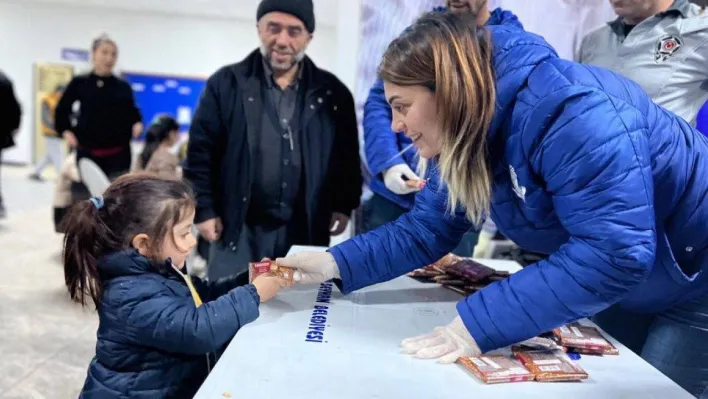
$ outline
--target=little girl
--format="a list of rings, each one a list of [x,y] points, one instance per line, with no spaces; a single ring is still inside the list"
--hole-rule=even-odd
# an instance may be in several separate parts
[[[195,204],[191,191],[183,182],[146,174],[130,174],[118,178],[103,195],[75,204],[66,216],[64,250],[65,281],[72,299],[84,305],[92,299],[99,313],[96,354],[89,367],[81,398],[192,398],[216,361],[213,353],[221,351],[242,326],[255,320],[259,314],[259,304],[272,298],[287,282],[276,277],[265,275],[256,278],[252,284],[236,287],[233,280],[205,283],[184,274],[185,260],[196,241],[192,234],[192,222]]]
[[[147,130],[145,146],[136,163],[133,171],[146,171],[157,175],[164,178],[177,179],[181,178],[181,170],[179,166],[179,158],[169,151],[177,142],[179,126],[175,119],[166,115],[162,115]]]

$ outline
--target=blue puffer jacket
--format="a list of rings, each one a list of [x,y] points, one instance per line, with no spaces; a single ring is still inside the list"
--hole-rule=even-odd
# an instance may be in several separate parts
[[[233,281],[224,281],[209,285],[193,278],[196,290],[204,303],[198,309],[184,280],[167,263],[164,268],[168,272],[158,273],[148,260],[132,249],[106,256],[99,264],[99,271],[104,282],[103,301],[99,309],[99,326],[97,337],[96,355],[90,365],[81,397],[101,399],[118,398],[192,398],[215,362],[213,353],[221,351],[241,327],[258,317],[259,298],[254,285],[235,288]]]
[[[493,43],[498,106],[488,135],[493,177],[492,218],[504,234],[524,248],[551,256],[461,301],[456,309],[483,352],[506,346],[572,321],[590,316],[616,303],[635,312],[655,312],[708,293],[708,205],[708,139],[680,118],[654,104],[638,85],[610,71],[561,60],[542,38],[507,26],[489,26]],[[415,208],[398,220],[331,249],[341,273],[344,293],[396,277],[412,269],[431,263],[453,248],[469,225],[462,214],[445,215],[446,193],[436,178],[416,198]]]
[[[391,108],[386,99],[382,79],[377,79],[367,98],[364,108],[363,126],[366,158],[369,169],[373,177],[369,188],[375,193],[387,199],[408,210],[413,207],[415,194],[399,195],[388,190],[383,181],[383,172],[396,164],[406,163],[413,171],[417,166],[417,152],[416,148],[410,148],[401,155],[401,151],[412,144],[412,141],[403,134],[394,132],[391,128],[392,118]],[[487,25],[508,25],[523,28],[515,15],[507,11],[497,8],[491,12]],[[435,11],[444,11],[444,8],[436,8]]]

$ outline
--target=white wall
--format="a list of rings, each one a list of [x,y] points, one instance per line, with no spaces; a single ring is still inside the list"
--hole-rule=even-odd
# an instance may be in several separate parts
[[[24,110],[22,128],[17,138],[18,146],[3,153],[3,161],[25,163],[31,161],[33,133],[33,63],[38,62],[61,62],[60,53],[62,48],[88,48],[92,37],[101,32],[108,32],[117,42],[120,50],[118,68],[123,70],[198,76],[208,76],[220,66],[240,60],[259,45],[254,19],[232,19],[201,17],[193,17],[47,4],[7,3],[0,1],[0,67],[13,81]],[[358,22],[358,15],[352,15],[352,8],[358,8],[359,1],[350,1],[356,4],[343,7],[330,17],[336,21],[346,21],[348,16],[350,22],[340,28],[335,28],[333,24],[318,24],[308,54],[318,66],[333,72],[348,86],[353,87],[356,72],[351,68],[358,44]],[[346,62],[336,62],[344,54],[348,57]]]

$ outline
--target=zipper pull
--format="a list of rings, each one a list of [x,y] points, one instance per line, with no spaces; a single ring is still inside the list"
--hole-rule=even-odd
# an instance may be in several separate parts
[[[287,128],[288,130],[288,134],[290,146],[291,152],[294,152],[294,150],[293,133],[289,124]]]

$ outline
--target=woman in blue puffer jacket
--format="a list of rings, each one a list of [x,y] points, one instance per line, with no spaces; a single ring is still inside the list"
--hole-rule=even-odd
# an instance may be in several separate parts
[[[424,338],[404,341],[404,351],[422,358],[438,357],[442,362],[511,345],[572,321],[595,315],[602,326],[692,393],[699,396],[708,386],[708,326],[704,312],[708,307],[708,276],[708,207],[702,204],[708,196],[708,140],[680,118],[653,103],[638,85],[609,71],[562,60],[542,38],[510,26],[473,27],[464,16],[437,13],[424,16],[389,46],[379,72],[385,83],[386,96],[393,109],[393,131],[402,131],[415,142],[421,156],[430,160],[432,178],[417,199],[413,210],[390,224],[336,246],[327,253],[305,253],[279,260],[281,265],[299,268],[300,282],[313,283],[336,277],[344,293],[394,278],[440,258],[455,246],[464,232],[489,213],[505,236],[527,249],[551,256],[462,300],[457,307],[459,316],[449,325]]]

